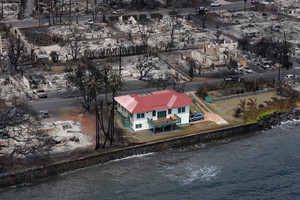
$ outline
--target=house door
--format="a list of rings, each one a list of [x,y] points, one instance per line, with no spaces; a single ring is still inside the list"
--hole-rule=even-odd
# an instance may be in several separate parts
[[[158,119],[161,119],[166,118],[166,111],[159,111],[158,114]]]

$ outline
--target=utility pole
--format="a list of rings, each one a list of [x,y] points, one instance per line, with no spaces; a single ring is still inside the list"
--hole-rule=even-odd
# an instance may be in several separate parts
[[[1,8],[1,12],[2,10],[1,15],[1,19],[4,19],[4,12],[3,14],[4,10],[4,6],[3,3],[4,5],[4,0],[2,0],[1,4],[2,2]]]
[[[2,51],[2,39],[0,35],[0,53],[2,57],[3,52]]]
[[[39,27],[41,24],[40,11],[40,0],[38,0],[38,15],[39,23]]]
[[[119,47],[119,74],[121,77],[122,63],[122,59],[121,57],[122,51],[121,52],[122,44],[120,44]]]
[[[70,0],[69,1],[69,22],[71,23],[72,22],[71,9],[71,5],[72,1]]]

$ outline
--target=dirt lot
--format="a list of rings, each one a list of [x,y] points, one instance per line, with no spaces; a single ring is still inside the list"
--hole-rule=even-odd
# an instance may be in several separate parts
[[[68,120],[72,120],[76,122],[78,122],[82,124],[82,129],[83,133],[87,135],[89,138],[89,139],[93,144],[91,148],[93,148],[95,143],[95,117],[94,115],[87,112],[83,112],[82,108],[78,107],[71,107],[73,108],[69,108],[57,110],[50,112],[51,118],[50,118],[44,121],[62,120],[63,121]]]

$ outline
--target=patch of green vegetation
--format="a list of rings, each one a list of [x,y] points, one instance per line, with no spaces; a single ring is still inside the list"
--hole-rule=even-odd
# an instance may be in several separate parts
[[[195,100],[198,104],[200,106],[196,106],[202,111],[198,111],[203,113],[208,112],[208,110],[205,106],[201,105],[203,104],[196,99],[192,97],[194,96],[190,95],[189,96]]]
[[[266,102],[266,106],[252,110],[246,111],[244,114],[244,118],[246,122],[256,122],[263,117],[267,115],[271,114],[275,112],[279,113],[280,112],[284,112],[289,111],[294,108],[297,107],[297,100],[285,99],[281,100],[273,101]]]
[[[191,105],[193,106],[190,106],[190,114],[196,113],[199,112],[204,113],[203,108],[202,110],[199,106],[195,105]]]
[[[276,112],[277,113],[282,112],[279,110],[269,110],[265,111],[261,110],[258,110],[258,112],[253,112],[253,115],[248,117],[246,121],[247,123],[251,123],[256,122],[265,116],[272,114]]]

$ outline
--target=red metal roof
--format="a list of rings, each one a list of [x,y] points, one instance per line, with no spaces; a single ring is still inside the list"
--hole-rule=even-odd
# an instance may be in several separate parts
[[[160,91],[156,91],[144,96],[135,94],[121,96],[115,97],[115,100],[122,106],[131,113],[137,113],[144,112],[170,109],[172,108],[186,106],[193,105],[192,98],[183,93],[179,93],[174,90],[162,90]]]

